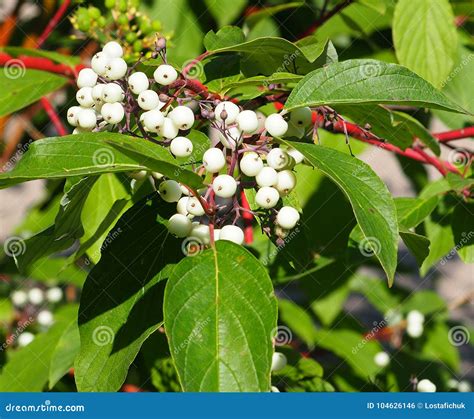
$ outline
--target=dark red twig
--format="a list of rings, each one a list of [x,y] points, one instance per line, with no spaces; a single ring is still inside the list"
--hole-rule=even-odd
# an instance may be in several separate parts
[[[250,210],[250,207],[244,191],[243,189],[241,192],[241,200],[242,206],[246,211],[242,211],[242,217],[244,221],[244,237],[245,243],[249,244],[253,244],[253,216]]]
[[[449,131],[440,133],[434,133],[433,136],[439,140],[437,141],[443,142],[447,142],[455,140],[467,138],[472,137],[474,137],[474,126],[470,126],[462,129]]]
[[[47,25],[43,32],[39,37],[37,41],[37,47],[40,48],[48,38],[52,32],[61,21],[69,6],[72,0],[64,0],[63,2],[54,15]]]
[[[40,101],[44,109],[48,115],[51,121],[55,127],[57,132],[60,136],[63,136],[68,134],[68,132],[64,126],[57,113],[50,101],[45,97],[41,97]]]

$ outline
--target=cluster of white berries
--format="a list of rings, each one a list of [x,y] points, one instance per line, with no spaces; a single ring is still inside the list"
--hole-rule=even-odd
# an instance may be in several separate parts
[[[44,290],[38,287],[33,287],[26,291],[24,290],[17,290],[11,293],[10,298],[15,308],[21,310],[30,309],[36,318],[36,322],[40,328],[47,329],[54,323],[54,318],[53,314],[49,309],[43,308],[38,311],[38,308],[46,303],[53,304],[59,303],[63,297],[63,292],[61,288],[56,286],[54,286]],[[16,342],[19,347],[26,346],[34,340],[35,335],[27,330],[18,335]]]
[[[407,324],[406,329],[408,335],[413,338],[419,338],[423,334],[424,328],[424,322],[425,318],[423,314],[416,310],[411,310],[407,315],[406,320]]]

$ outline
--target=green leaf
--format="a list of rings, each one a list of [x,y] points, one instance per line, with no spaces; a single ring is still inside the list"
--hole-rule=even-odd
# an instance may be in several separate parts
[[[79,391],[117,391],[124,382],[131,364],[135,358],[142,344],[162,323],[161,303],[164,291],[164,279],[168,277],[171,264],[183,257],[179,241],[168,234],[164,221],[172,215],[173,209],[159,199],[148,202],[144,200],[134,206],[124,214],[114,228],[119,233],[104,249],[99,263],[93,268],[84,284],[79,313],[79,327],[81,343],[81,349],[75,364],[76,383]]]
[[[66,55],[53,51],[45,51],[47,50],[20,47],[10,46],[0,48],[0,50],[4,51],[7,53],[16,57],[19,56],[26,56],[41,57],[46,58],[58,63],[67,65],[73,67],[80,63],[81,59],[77,56]]]
[[[80,339],[77,321],[72,321],[64,331],[57,344],[51,358],[49,373],[49,388],[52,389],[57,383],[70,369],[73,366],[75,358],[79,352],[80,348]]]
[[[207,33],[204,38],[204,45],[207,51],[214,51],[219,50],[223,48],[230,47],[234,45],[243,43],[245,40],[245,36],[241,28],[234,26],[227,26],[222,28],[216,33],[212,30]]]
[[[426,339],[421,350],[422,355],[432,359],[433,358],[446,364],[455,371],[458,372],[460,364],[459,353],[457,349],[450,340],[450,332],[446,324],[440,321],[437,321],[429,327],[428,326],[425,335]]]
[[[192,186],[199,186],[202,182],[198,175],[188,170],[179,167],[174,159],[166,148],[153,144],[141,139],[129,137],[121,134],[103,132],[105,133],[90,133],[48,138],[36,141],[32,144],[13,170],[9,172],[0,174],[0,188],[4,188],[18,183],[36,179],[51,179],[75,176],[127,171],[148,170],[158,171],[173,179],[178,179]]]
[[[18,350],[13,353],[4,367],[0,375],[0,391],[5,392],[39,392],[43,390],[48,381],[51,360],[56,347],[63,334],[64,330],[73,322],[77,313],[77,305],[68,305],[54,313],[54,317],[55,323],[47,332],[37,335],[33,341],[28,345]]]
[[[326,147],[293,142],[285,142],[304,154],[308,161],[336,183],[350,201],[354,214],[368,244],[373,244],[375,254],[385,271],[387,276],[389,285],[392,285],[397,263],[397,251],[398,235],[397,216],[393,200],[386,186],[367,164],[348,155]]]
[[[196,256],[183,259],[175,268],[166,286],[164,309],[165,328],[169,341],[171,353],[175,362],[184,391],[270,391],[270,370],[272,354],[272,336],[276,328],[277,308],[271,281],[265,269],[255,257],[241,246],[225,241],[218,241],[215,247],[207,250]]]
[[[338,329],[340,330],[332,329],[334,330],[319,330],[316,334],[316,345],[336,354],[349,364],[357,375],[368,381],[376,375],[380,368],[375,364],[374,359],[375,354],[381,350],[380,346],[375,340],[366,340],[363,335],[357,333],[351,330]]]
[[[4,67],[4,70],[0,72],[0,84],[2,88],[0,95],[0,117],[10,114],[27,106],[35,102],[47,94],[59,89],[66,84],[67,79],[63,77],[46,72],[37,70],[12,67]]]
[[[278,302],[279,312],[279,316],[282,322],[286,324],[290,328],[292,333],[296,333],[310,348],[314,343],[314,334],[315,326],[311,317],[304,309],[295,303],[289,300],[279,299]]]
[[[289,110],[304,106],[338,105],[343,104],[353,105],[373,103],[411,105],[464,113],[467,112],[454,103],[423,79],[406,68],[398,65],[370,59],[355,59],[331,64],[323,68],[315,70],[304,77],[290,94],[285,106]]]
[[[245,22],[250,28],[252,28],[264,19],[272,16],[285,10],[294,9],[304,6],[304,2],[285,2],[287,3],[278,4],[274,6],[270,6],[264,7],[252,13],[246,17]]]
[[[434,313],[436,314],[447,310],[446,302],[436,292],[429,290],[419,290],[418,292],[412,293],[410,297],[405,300],[400,306],[404,313],[407,313],[413,310],[417,310],[426,315]]]
[[[356,275],[350,282],[350,287],[353,292],[357,292],[363,294],[367,299],[380,313],[386,313],[387,311],[398,307],[400,303],[400,300],[397,294],[387,288],[383,281],[378,278],[373,278],[362,275]]]
[[[393,22],[393,36],[396,54],[400,64],[404,65],[437,87],[441,87],[452,70],[457,51],[457,45],[458,39],[452,10],[448,0],[420,0],[416,1],[406,0],[399,0],[395,8]]]
[[[403,241],[410,251],[415,257],[419,266],[421,266],[429,253],[430,241],[425,237],[421,235],[415,233],[408,230],[400,230],[400,236]]]
[[[227,25],[233,22],[243,11],[248,4],[248,0],[221,0],[217,1],[213,0],[205,0],[205,3],[209,12],[210,12],[217,22],[220,27]]]
[[[470,201],[471,202],[459,202],[457,206],[455,207],[452,218],[452,225],[451,225],[457,252],[461,259],[466,263],[474,263],[474,202]]]
[[[395,198],[394,201],[396,206],[399,225],[407,229],[416,227],[422,222],[431,214],[438,204],[439,200],[439,196],[434,196],[428,199],[416,198]]]

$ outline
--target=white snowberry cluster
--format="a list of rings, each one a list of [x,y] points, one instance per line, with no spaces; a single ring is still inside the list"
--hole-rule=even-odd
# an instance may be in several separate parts
[[[115,129],[122,133],[141,137],[168,148],[175,157],[193,157],[193,143],[185,134],[193,127],[196,118],[210,123],[211,147],[203,153],[201,165],[194,165],[194,170],[204,177],[205,188],[196,191],[154,172],[153,177],[159,181],[158,192],[166,202],[176,203],[176,213],[169,219],[168,229],[175,237],[192,239],[200,245],[207,245],[217,240],[229,240],[239,244],[243,243],[242,217],[249,213],[260,220],[266,234],[282,239],[296,226],[300,217],[298,210],[287,204],[285,198],[297,186],[293,167],[304,160],[303,154],[294,149],[275,146],[274,137],[302,137],[312,122],[312,109],[302,108],[291,112],[288,117],[278,113],[267,116],[249,109],[243,109],[233,102],[201,96],[184,74],[179,74],[166,60],[166,49],[164,38],[159,38],[155,46],[155,58],[161,56],[164,62],[155,69],[152,78],[143,72],[135,71],[136,65],[129,68],[123,58],[123,48],[115,41],[108,42],[91,60],[91,68],[82,69],[77,79],[78,91],[76,97],[79,103],[68,110],[67,119],[75,128],[74,132],[110,130]],[[256,190],[250,208],[244,204],[243,191]],[[143,178],[147,172],[134,174]]]
[[[407,315],[406,320],[407,324],[406,329],[408,335],[413,338],[419,338],[423,334],[425,317],[422,313],[416,310],[411,310]]]

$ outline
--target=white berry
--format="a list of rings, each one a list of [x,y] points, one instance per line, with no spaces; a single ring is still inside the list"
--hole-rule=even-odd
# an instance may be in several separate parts
[[[286,134],[288,128],[288,124],[280,114],[271,114],[266,118],[265,123],[265,128],[270,135],[276,137],[281,137]]]
[[[113,58],[119,58],[123,56],[123,50],[119,43],[118,43],[114,41],[110,41],[103,47],[103,51],[108,57]]]
[[[52,303],[56,303],[60,301],[63,297],[63,292],[61,288],[57,287],[54,287],[47,290],[46,295],[47,300]]]
[[[179,129],[184,130],[190,129],[193,125],[195,119],[193,111],[187,106],[178,106],[172,110],[168,115],[168,116]]]
[[[159,130],[159,134],[163,137],[167,139],[172,139],[178,136],[179,130],[170,118],[166,117],[165,117],[162,125]]]
[[[34,339],[35,338],[33,334],[29,332],[24,332],[20,334],[17,339],[18,346],[23,347],[24,347],[31,343]]]
[[[259,123],[257,115],[254,111],[250,110],[241,111],[237,117],[237,123],[240,130],[245,133],[249,134],[255,132],[258,128]]]
[[[215,148],[210,148],[204,153],[203,158],[203,163],[205,168],[207,172],[214,173],[218,172],[225,167],[226,161],[225,157],[221,149]]]
[[[280,193],[281,195],[285,196],[295,188],[297,180],[295,174],[290,170],[285,170],[278,172],[278,178],[276,188]]]
[[[193,144],[188,138],[184,137],[175,137],[171,142],[170,146],[170,150],[173,155],[177,157],[186,157],[191,155],[193,150]]]
[[[298,212],[295,208],[288,206],[283,206],[279,211],[277,215],[276,221],[282,228],[287,229],[291,229],[295,227],[299,220],[300,216]]]
[[[84,68],[79,72],[77,80],[77,85],[79,88],[88,87],[93,87],[96,85],[98,77],[97,73],[95,73],[93,69],[89,68]]]
[[[67,110],[67,117],[68,123],[72,126],[76,127],[78,123],[77,119],[78,115],[81,110],[82,109],[78,106],[73,106]]]
[[[172,83],[177,79],[178,75],[177,71],[170,65],[164,64],[162,64],[155,70],[153,76],[156,82],[162,85],[168,85]]]
[[[278,371],[284,369],[287,364],[287,359],[285,355],[283,353],[275,352],[272,357],[271,370],[272,371]]]
[[[18,291],[14,291],[11,295],[11,300],[14,305],[18,307],[22,307],[27,303],[28,299],[26,292],[19,290]]]
[[[98,74],[98,75],[105,76],[106,72],[107,72],[110,60],[110,59],[104,52],[100,52],[95,54],[91,60],[91,66],[94,72]]]
[[[220,175],[215,178],[213,182],[213,189],[216,195],[220,197],[227,198],[232,197],[235,193],[237,188],[237,184],[235,180],[232,176],[223,174],[225,175]]]
[[[143,119],[143,123],[146,129],[151,132],[158,133],[160,129],[164,124],[165,118],[161,111],[153,109],[142,114]]]
[[[160,103],[158,95],[155,91],[151,90],[144,90],[139,94],[138,99],[138,103],[140,107],[144,110],[150,110],[154,109],[158,107]]]
[[[378,352],[374,357],[374,361],[377,366],[383,368],[389,365],[390,361],[390,359],[389,355],[385,352],[381,351],[382,352]]]
[[[109,79],[112,80],[118,80],[122,78],[126,75],[128,67],[127,66],[126,61],[121,58],[114,58],[110,60],[109,64],[108,69],[105,76]]]
[[[162,199],[167,202],[178,202],[182,195],[181,187],[180,187],[179,183],[173,180],[164,180],[159,186],[159,192]]]
[[[291,112],[290,117],[290,119],[296,126],[301,127],[306,127],[310,125],[312,121],[312,112],[310,108],[308,107],[302,107],[304,108],[299,108]]]
[[[39,288],[33,288],[28,291],[28,299],[31,304],[35,305],[39,305],[43,303],[44,301],[44,295],[43,291]]]
[[[149,88],[149,82],[148,78],[146,74],[142,72],[134,72],[128,79],[128,84],[131,91],[135,94],[139,94]]]
[[[237,126],[230,126],[232,127],[226,129],[225,131],[225,135],[221,132],[219,130],[218,135],[219,139],[222,144],[227,148],[235,149],[235,146],[241,144],[243,140],[242,136],[242,132],[240,130]]]
[[[122,101],[124,97],[124,93],[121,87],[116,83],[107,83],[103,89],[103,92],[102,97],[103,101],[109,103],[113,103]]]
[[[418,338],[423,335],[424,328],[423,323],[412,322],[408,322],[406,331],[409,336],[413,338]]]
[[[124,117],[125,113],[124,108],[120,103],[116,102],[117,103],[106,103],[102,106],[101,110],[101,114],[105,121],[111,124],[116,124],[122,121]]]
[[[273,148],[267,155],[267,163],[268,165],[276,170],[281,170],[285,168],[289,163],[290,159],[288,155],[285,151],[280,148]]]
[[[240,245],[243,244],[244,240],[244,233],[242,229],[240,227],[232,225],[227,225],[221,228],[219,235],[219,240],[225,240],[233,242]]]
[[[436,386],[434,383],[427,379],[423,379],[417,383],[417,391],[420,392],[436,392]]]
[[[104,84],[96,84],[92,89],[92,96],[94,101],[96,105],[96,107],[102,105],[103,103],[103,92],[106,85]]]
[[[304,155],[296,149],[291,148],[287,150],[288,155],[289,155],[294,159],[296,164],[297,164],[301,163],[304,159]]]
[[[169,220],[168,225],[168,231],[175,236],[179,238],[186,237],[190,233],[192,228],[192,224],[190,219],[184,215],[178,213],[173,215]]]
[[[277,184],[278,180],[278,174],[276,170],[271,167],[265,166],[256,176],[256,181],[258,185],[258,186],[262,187],[267,186],[274,186]]]
[[[187,216],[189,215],[189,213],[187,209],[187,205],[188,201],[190,198],[188,196],[184,196],[180,198],[177,203],[177,213]]]
[[[48,310],[43,310],[38,313],[37,318],[38,323],[43,326],[50,326],[52,325],[54,320],[53,318],[53,314]]]
[[[412,323],[423,323],[424,321],[424,315],[420,312],[417,310],[411,310],[407,315],[407,321],[409,324]]]
[[[81,109],[78,114],[77,120],[78,122],[79,127],[87,130],[91,130],[92,129],[96,126],[97,122],[97,116],[95,111],[91,109]]]
[[[203,244],[209,244],[210,240],[210,230],[208,225],[198,224],[194,225],[189,235],[189,237],[193,237]]]
[[[256,194],[255,198],[256,202],[260,207],[268,209],[268,208],[272,208],[277,204],[280,197],[279,193],[276,189],[272,187],[265,186],[260,188]]]
[[[238,114],[239,115],[240,111],[239,107],[235,104],[229,101],[225,101],[218,104],[215,109],[215,117],[218,121],[222,121],[221,115],[223,110],[225,110],[227,114],[227,118],[225,120],[226,125],[234,123],[237,119]]]
[[[94,104],[94,100],[92,96],[92,88],[90,87],[84,87],[80,89],[79,89],[76,94],[76,98],[79,104],[84,107],[88,108],[93,106]]]
[[[240,168],[242,172],[247,176],[253,177],[257,176],[259,172],[263,169],[264,165],[262,160],[257,153],[253,152],[245,153],[240,162]]]
[[[205,211],[199,199],[198,198],[193,196],[188,198],[186,206],[186,209],[189,214],[196,216],[200,216],[204,215]]]

